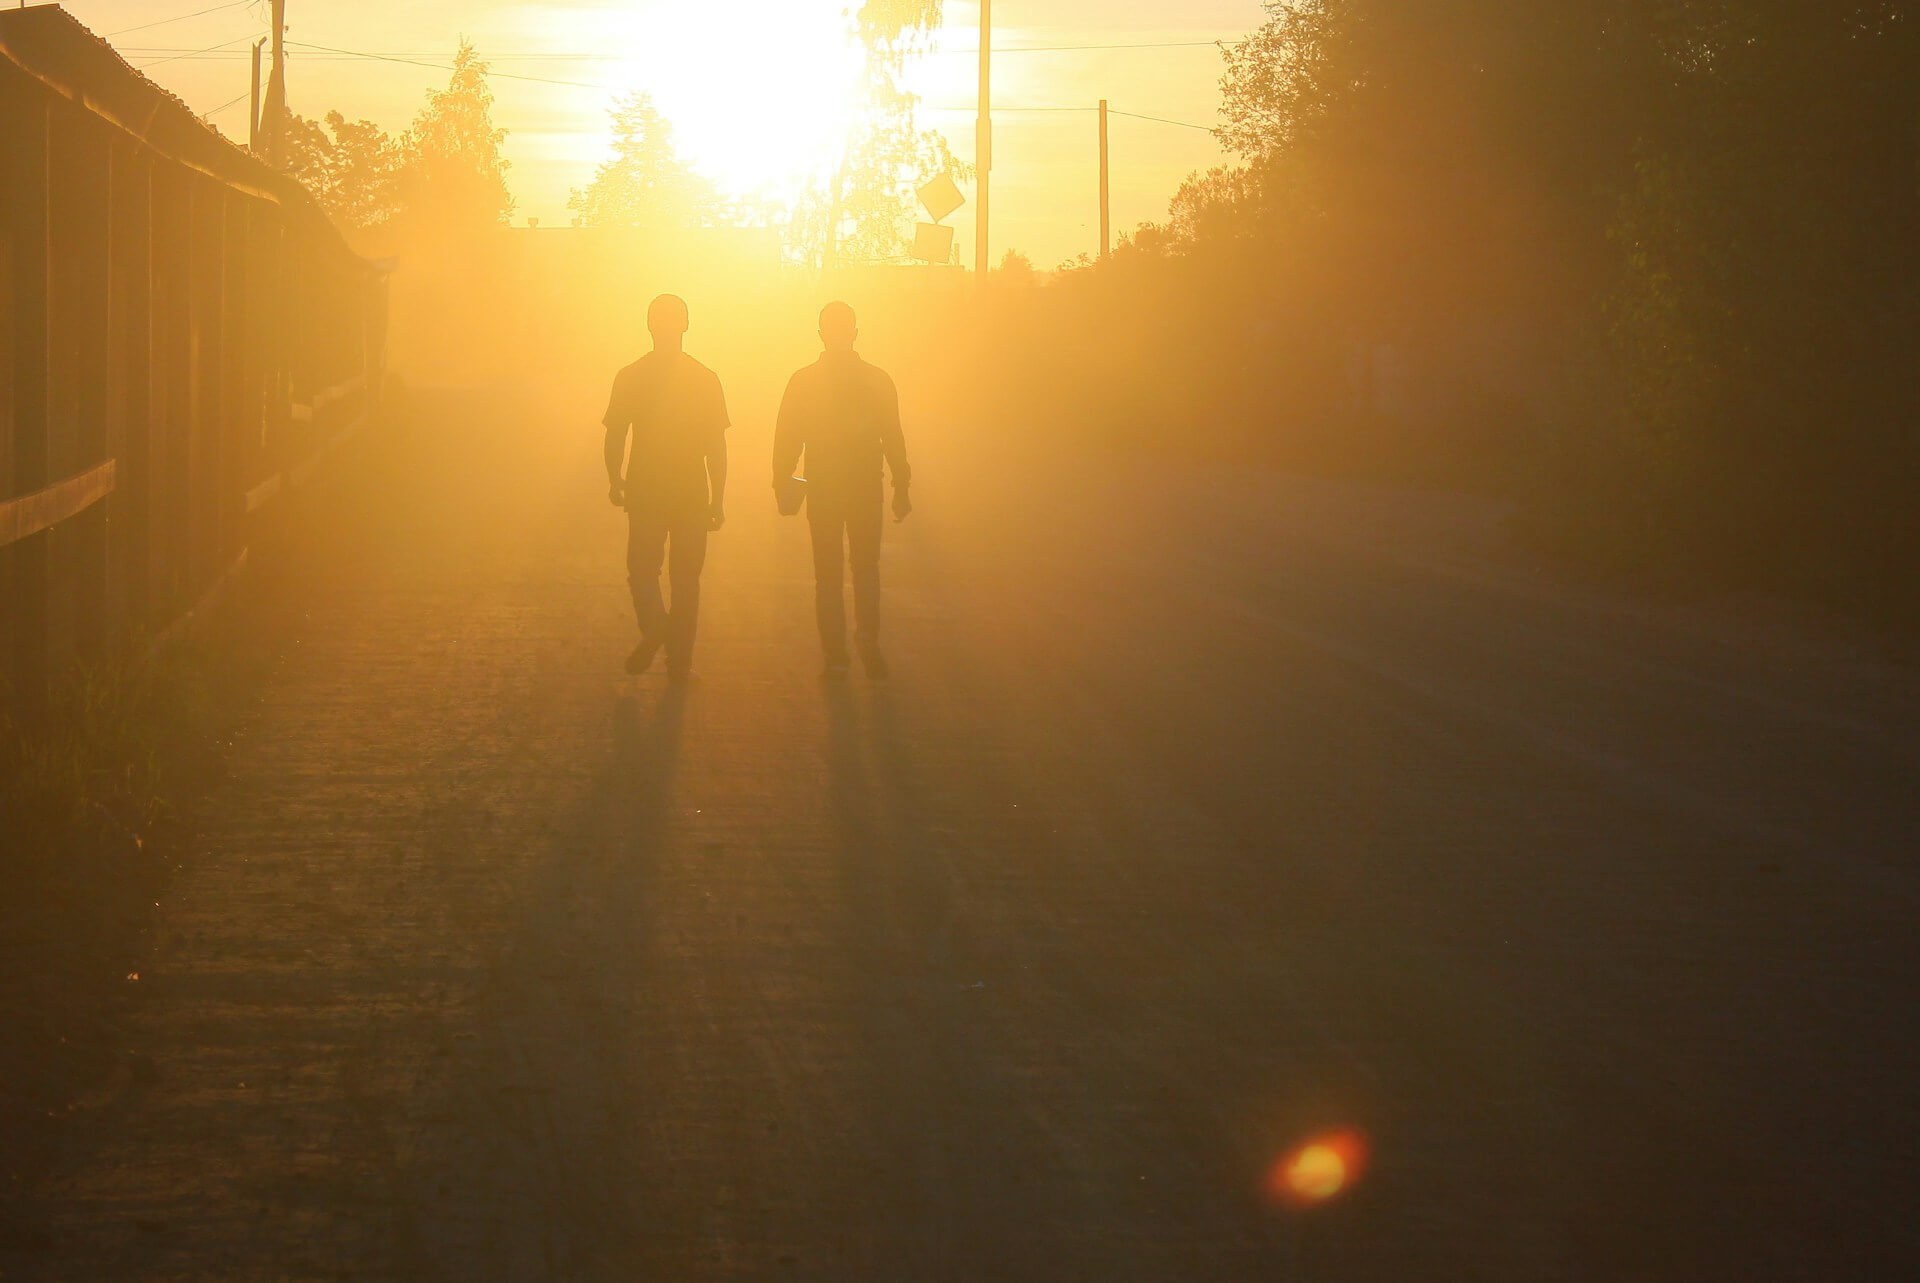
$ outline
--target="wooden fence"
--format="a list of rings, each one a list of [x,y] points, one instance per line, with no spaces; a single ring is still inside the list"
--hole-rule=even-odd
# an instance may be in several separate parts
[[[30,722],[44,713],[50,685],[75,664],[136,658],[202,611],[247,558],[254,523],[372,411],[383,367],[386,273],[352,253],[307,193],[216,133],[56,6],[0,11],[0,662],[0,697],[13,718]]]

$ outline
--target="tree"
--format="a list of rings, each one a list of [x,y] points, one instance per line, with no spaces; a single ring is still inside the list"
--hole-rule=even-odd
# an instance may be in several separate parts
[[[1006,282],[1018,285],[1034,285],[1039,278],[1030,259],[1026,254],[1014,249],[1008,249],[997,269],[997,275]]]
[[[711,183],[681,159],[674,148],[671,124],[654,106],[648,94],[636,93],[618,100],[610,113],[613,123],[613,158],[600,166],[588,188],[572,190],[568,204],[585,226],[680,228],[711,225],[720,218],[722,201]]]
[[[914,222],[914,189],[941,174],[964,179],[972,170],[953,155],[943,135],[919,128],[914,114],[918,99],[900,84],[908,56],[917,52],[942,19],[942,0],[867,0],[854,15],[856,32],[866,53],[858,110],[831,191],[818,194],[796,211],[791,233],[804,244],[803,256],[818,261],[828,255],[858,261],[888,260],[903,255],[911,242]]]
[[[1190,179],[1175,198],[1167,225],[1095,271],[1121,277],[1156,249],[1196,288],[1226,259],[1242,281],[1273,274],[1233,326],[1250,334],[1284,313],[1303,318],[1302,345],[1316,332],[1414,347],[1434,388],[1452,378],[1459,406],[1492,406],[1520,387],[1530,408],[1493,436],[1463,416],[1434,434],[1495,443],[1511,473],[1521,452],[1539,488],[1534,506],[1614,543],[1627,561],[1709,564],[1837,592],[1874,574],[1893,584],[1896,555],[1920,541],[1909,493],[1920,486],[1920,387],[1905,372],[1920,319],[1920,272],[1910,248],[1920,234],[1920,2],[1908,0],[1575,0],[1266,0],[1266,23],[1225,52],[1221,136],[1241,164]]]
[[[397,208],[399,179],[403,163],[402,149],[387,134],[369,121],[348,122],[339,111],[328,112],[324,130],[319,122],[289,113],[284,122],[278,152],[281,170],[307,188],[322,207],[345,232],[361,232],[389,221]]]
[[[332,161],[331,144],[325,132],[317,122],[290,112],[285,115],[272,159],[280,171],[305,187],[324,203],[323,194],[328,185]]]
[[[1186,246],[1201,244],[1227,245],[1257,234],[1261,217],[1258,171],[1244,166],[1217,166],[1202,174],[1191,174],[1170,201],[1167,231],[1175,242]]]
[[[337,221],[349,231],[363,231],[387,223],[397,211],[405,157],[400,145],[370,120],[349,121],[337,110],[328,112],[326,124],[333,137],[325,203]]]
[[[510,164],[500,153],[507,130],[494,128],[491,115],[493,96],[486,80],[489,64],[479,58],[471,41],[461,39],[447,89],[428,91],[427,103],[402,140],[406,163],[399,182],[406,218],[435,229],[487,227],[506,224],[516,207],[504,177]]]
[[[1264,0],[1268,20],[1244,40],[1226,47],[1222,114],[1227,120],[1219,135],[1226,146],[1248,160],[1266,158],[1283,149],[1299,144],[1315,122],[1325,118],[1364,77],[1349,55],[1360,16],[1351,0]]]

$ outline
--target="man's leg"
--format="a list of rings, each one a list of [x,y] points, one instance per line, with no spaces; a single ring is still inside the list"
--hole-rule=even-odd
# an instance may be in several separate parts
[[[676,524],[672,529],[668,565],[672,600],[667,622],[666,643],[669,676],[684,676],[690,669],[700,603],[700,579],[707,551],[708,531],[703,520]]]
[[[879,655],[880,605],[879,557],[883,526],[882,505],[877,497],[870,503],[861,503],[848,514],[847,531],[859,649],[870,670],[884,666],[876,664]]]
[[[843,590],[845,563],[843,554],[844,520],[837,512],[821,512],[816,504],[809,517],[816,582],[816,615],[824,656],[830,666],[844,666],[848,661]]]
[[[659,579],[667,543],[667,528],[664,521],[652,515],[638,511],[630,511],[627,559],[629,584],[637,623],[644,640],[657,645],[664,640],[665,609],[660,592]]]

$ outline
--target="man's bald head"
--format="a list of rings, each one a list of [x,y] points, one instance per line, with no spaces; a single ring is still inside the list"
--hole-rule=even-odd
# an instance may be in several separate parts
[[[855,313],[851,306],[843,302],[835,301],[825,305],[819,316],[819,334],[825,348],[830,352],[850,352],[858,335]]]

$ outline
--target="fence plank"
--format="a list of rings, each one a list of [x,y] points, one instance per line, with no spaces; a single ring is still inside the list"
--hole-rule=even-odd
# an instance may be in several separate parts
[[[19,541],[80,514],[115,490],[117,461],[109,459],[91,469],[27,495],[0,502],[0,547]]]

